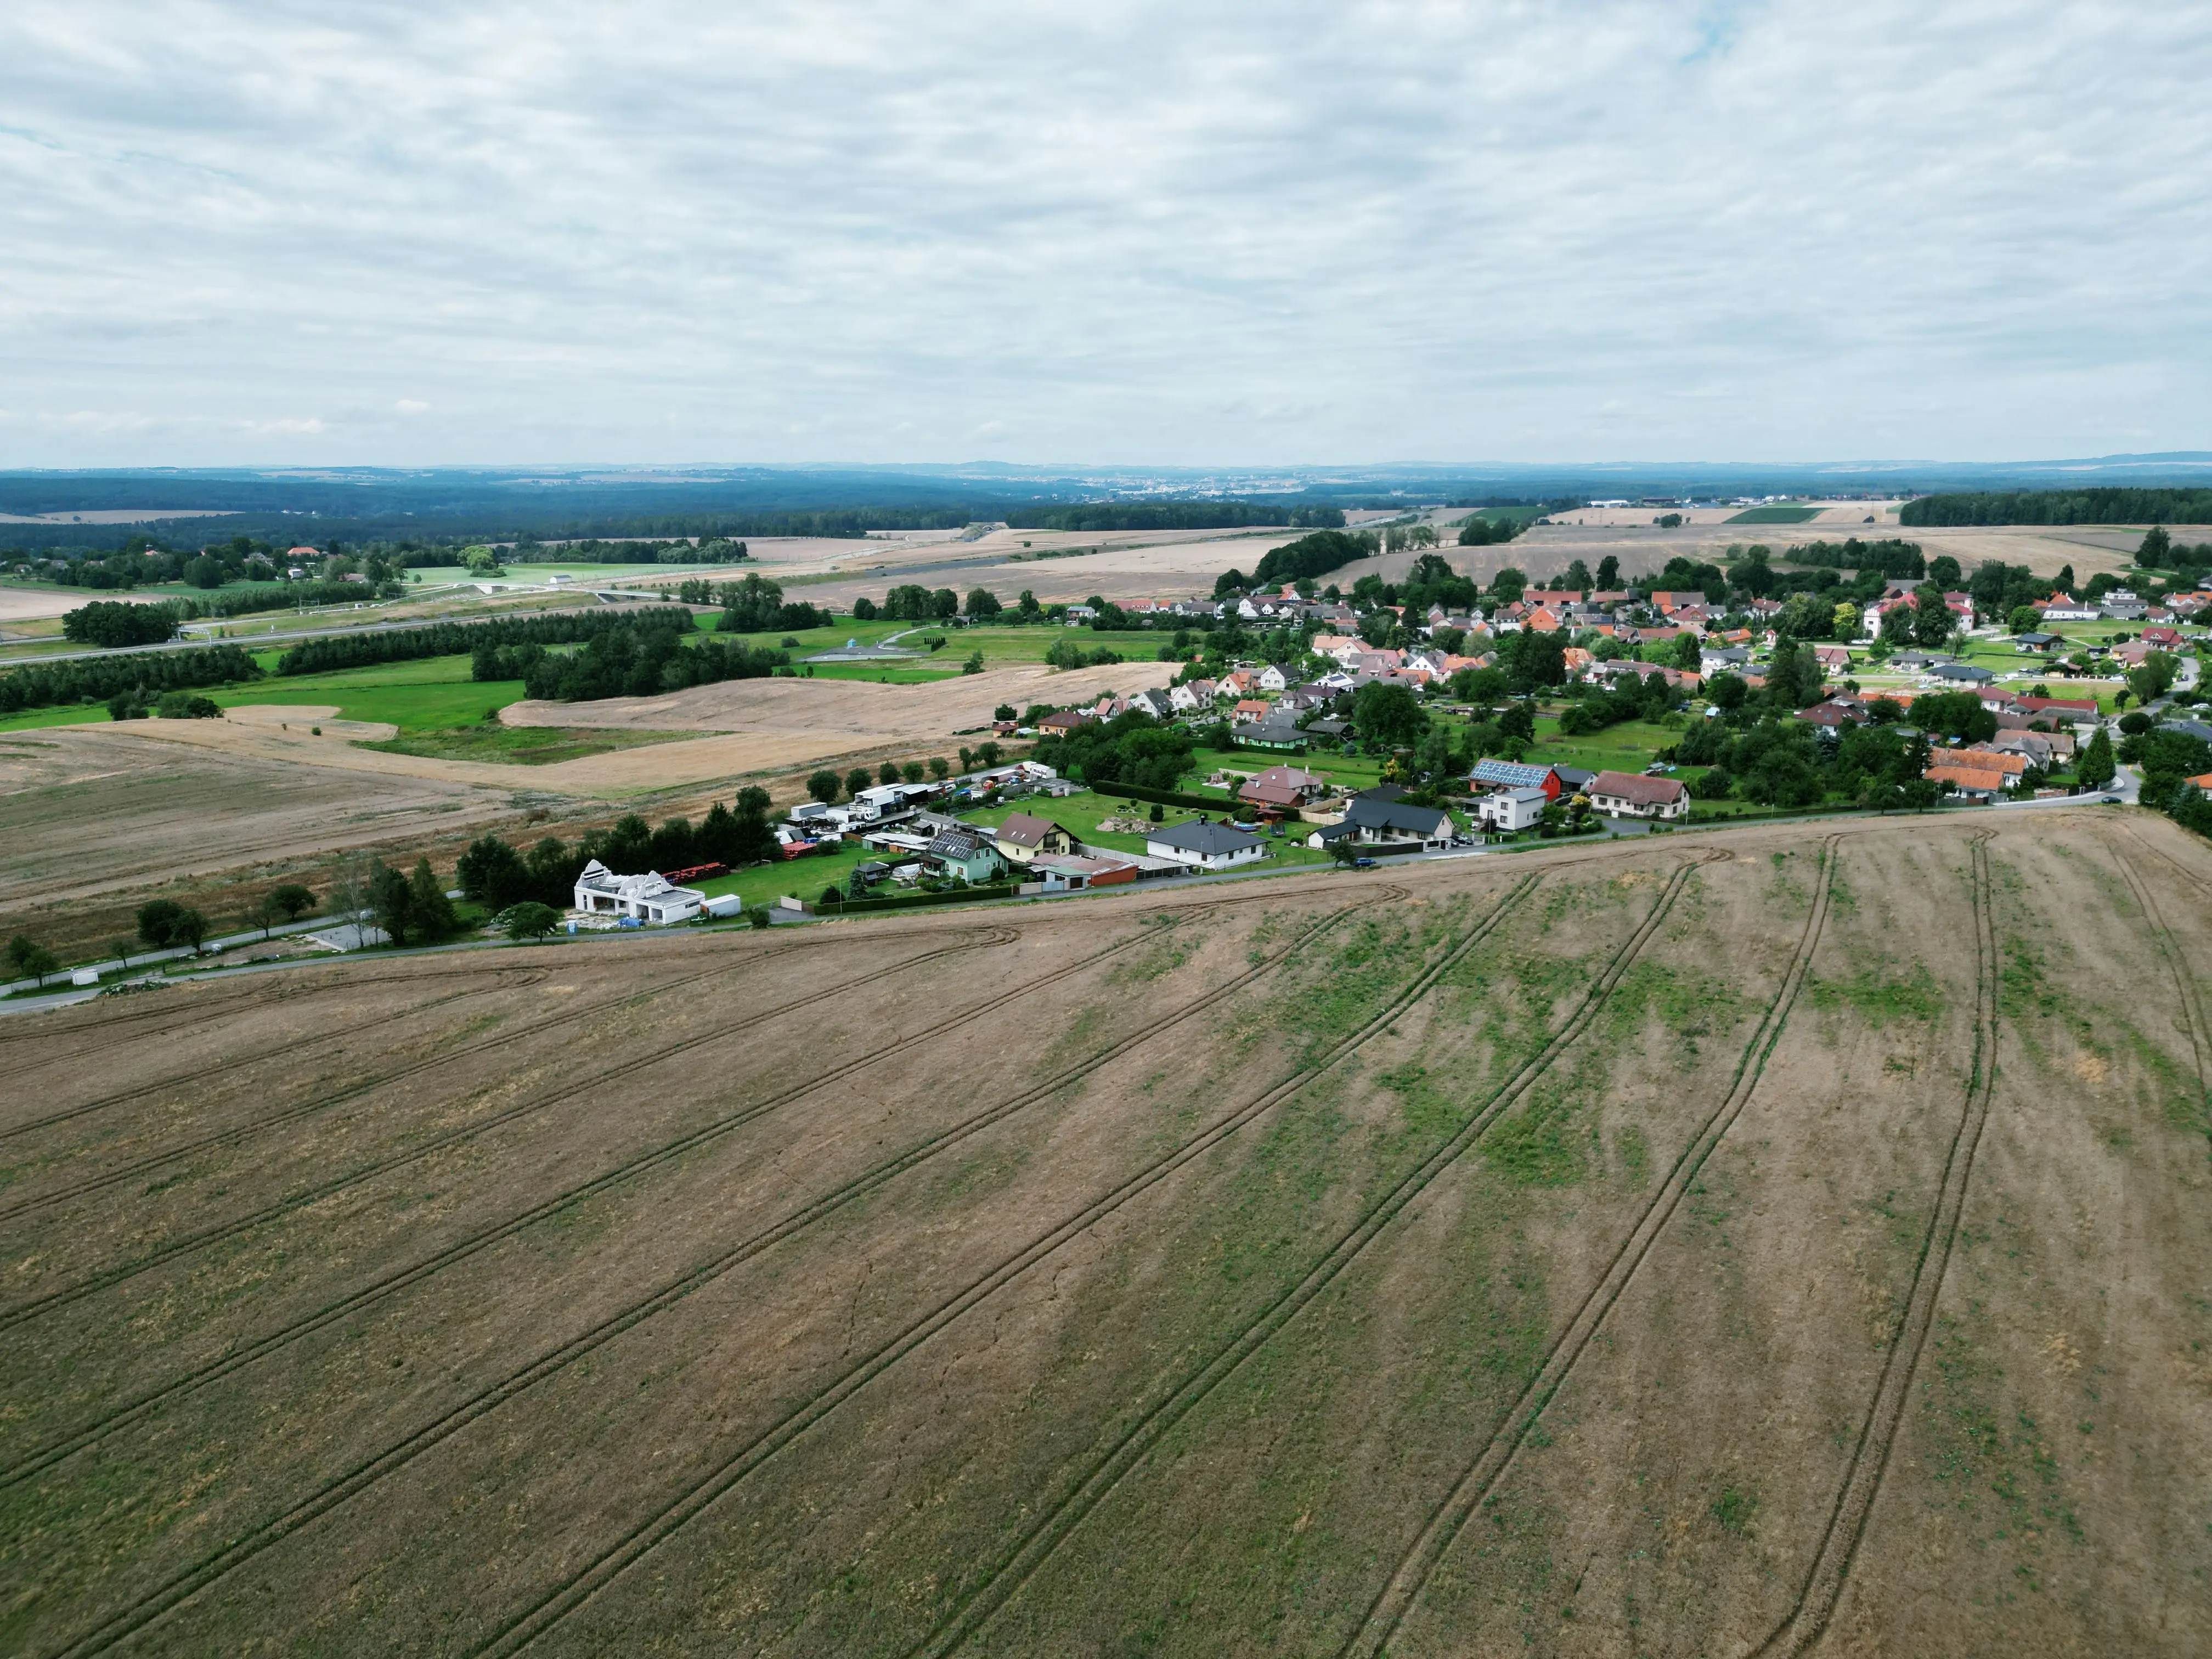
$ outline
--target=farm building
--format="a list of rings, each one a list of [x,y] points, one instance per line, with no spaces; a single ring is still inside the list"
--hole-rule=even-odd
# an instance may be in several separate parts
[[[684,921],[700,914],[704,896],[696,890],[676,886],[658,872],[623,876],[615,874],[599,860],[592,860],[579,876],[574,890],[574,908],[586,914],[631,918],[641,922],[657,924]]]

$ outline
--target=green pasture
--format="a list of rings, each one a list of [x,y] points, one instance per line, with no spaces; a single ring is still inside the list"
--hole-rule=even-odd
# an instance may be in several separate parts
[[[746,905],[769,904],[781,896],[792,895],[811,902],[818,899],[825,888],[832,884],[843,888],[854,867],[866,859],[892,863],[895,860],[861,849],[855,842],[836,852],[803,855],[797,859],[746,868],[727,875],[689,884],[711,898],[735,893]]]
[[[1776,505],[1754,507],[1733,515],[1723,522],[1729,524],[1796,524],[1807,522],[1817,517],[1822,509],[1816,507]]]
[[[1560,736],[1558,719],[1543,715],[1536,720],[1536,736],[1525,758],[1532,763],[1567,765],[1589,770],[1613,770],[1639,773],[1650,763],[1657,750],[1678,742],[1680,731],[1640,720],[1626,721],[1596,732],[1572,737]]]
[[[340,719],[392,722],[404,734],[480,725],[488,711],[523,698],[523,681],[475,682],[470,677],[471,659],[465,654],[424,659],[306,676],[270,676],[251,684],[214,689],[207,693],[220,705],[335,705]],[[258,658],[264,668],[272,667],[277,653],[270,652]]]

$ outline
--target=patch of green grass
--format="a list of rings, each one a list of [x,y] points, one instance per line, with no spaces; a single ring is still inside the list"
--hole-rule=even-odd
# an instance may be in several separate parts
[[[1729,524],[1797,524],[1808,522],[1817,517],[1822,509],[1817,507],[1774,505],[1753,507],[1732,516],[1723,522]]]
[[[818,900],[826,887],[834,884],[844,889],[854,866],[866,860],[893,862],[881,854],[865,851],[855,844],[832,853],[802,855],[797,859],[750,867],[723,876],[689,884],[711,898],[730,893],[738,896],[747,907],[773,902],[779,896],[790,895],[811,902]]]
[[[29,710],[0,720],[0,732],[33,729],[86,723],[107,721],[110,718],[106,705],[96,703],[66,705]]]
[[[477,726],[434,728],[387,740],[361,743],[356,746],[395,753],[531,766],[550,764],[607,752],[708,735],[698,732],[587,728],[508,727],[493,723]]]
[[[1711,1514],[1725,1531],[1740,1537],[1750,1536],[1750,1525],[1758,1506],[1756,1499],[1731,1487],[1723,1489],[1711,1506]]]
[[[522,699],[525,689],[521,680],[478,682],[470,679],[470,658],[452,655],[307,676],[272,676],[255,683],[213,690],[209,694],[219,705],[336,705],[339,718],[392,723],[404,734],[480,726],[486,712]]]
[[[1812,981],[1809,988],[1815,1006],[1825,1010],[1844,1006],[1854,1009],[1876,1030],[1894,1020],[1910,1019],[1931,1022],[1939,1017],[1944,1006],[1944,994],[1923,964],[1916,963],[1911,975],[1890,977],[1875,969],[1863,969],[1848,981]]]

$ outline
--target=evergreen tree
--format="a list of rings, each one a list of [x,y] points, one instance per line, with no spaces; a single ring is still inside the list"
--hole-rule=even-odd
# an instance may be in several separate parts
[[[2076,768],[2076,781],[2087,787],[2100,787],[2110,783],[2118,773],[2108,732],[2100,726],[2081,753]]]

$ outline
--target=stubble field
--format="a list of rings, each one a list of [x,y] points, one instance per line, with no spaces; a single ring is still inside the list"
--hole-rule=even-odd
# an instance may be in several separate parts
[[[362,962],[171,990],[0,1028],[12,1087],[0,1123],[0,1644],[25,1654],[282,1653],[2199,1653],[2212,1636],[2212,1328],[2203,995],[2210,860],[2161,821],[2057,812],[1696,836],[982,912]]]

